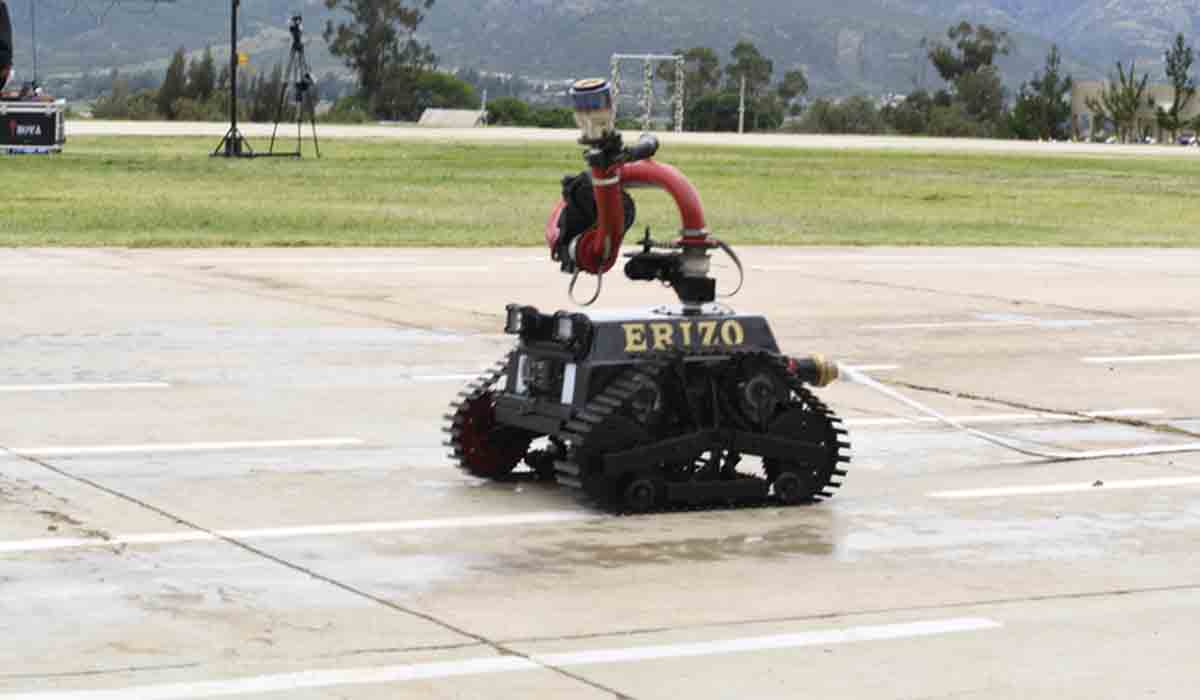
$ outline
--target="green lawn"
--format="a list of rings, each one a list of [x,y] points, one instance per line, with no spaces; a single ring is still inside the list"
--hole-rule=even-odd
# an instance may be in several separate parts
[[[211,138],[73,138],[63,156],[0,158],[0,245],[224,246],[229,245],[540,245],[545,217],[558,194],[560,177],[581,169],[578,147],[556,145],[443,145],[396,142],[325,141],[323,159],[231,161],[209,158]],[[1200,245],[1200,176],[1200,167],[1189,158],[1007,156],[673,147],[668,136],[659,158],[682,168],[702,192],[712,233],[738,244],[863,245]],[[648,223],[660,238],[668,238],[679,223],[664,193],[638,191],[639,230]]]

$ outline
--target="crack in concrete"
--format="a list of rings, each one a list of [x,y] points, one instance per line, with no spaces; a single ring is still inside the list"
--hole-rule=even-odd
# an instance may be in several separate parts
[[[1087,421],[1113,424],[1148,430],[1159,433],[1192,438],[1200,438],[1200,433],[1175,426],[1167,424],[1127,417],[1097,415],[1069,409],[1063,410],[1045,407],[1025,402],[1019,401],[897,380],[875,380],[882,383],[911,390],[936,394],[953,398],[980,401],[1017,409],[1042,413],[1050,413],[1077,417]]]
[[[990,294],[938,289],[872,280],[839,278],[808,273],[793,273],[794,276],[821,281],[859,286],[877,287],[892,290],[916,292],[937,295],[989,301],[1022,306],[1033,306],[1082,313],[1086,313],[1104,317],[1131,320],[1143,320],[1137,315],[1126,313],[1094,309],[1050,302],[1006,297]]]
[[[473,641],[477,644],[488,648],[499,655],[517,657],[546,670],[612,696],[616,700],[635,700],[633,697],[556,665],[546,663],[507,644],[469,630],[431,614],[406,606],[276,555],[242,540],[203,526],[144,500],[58,467],[44,460],[19,453],[6,446],[0,445],[0,451],[127,502],[154,513],[180,526],[201,532],[260,558],[267,560],[358,597],[405,615],[419,619]]]
[[[193,662],[191,663],[135,666],[42,673],[0,673],[0,680],[34,680],[97,677],[127,673],[189,669],[203,666],[203,662]]]
[[[813,622],[918,612],[948,611],[979,607],[1016,605],[1026,603],[1056,602],[1074,600],[1092,600],[1114,597],[1180,592],[1200,592],[1200,582],[1194,583],[1133,588],[1124,588],[1068,593],[1051,593],[957,602],[847,610],[840,610],[802,615],[763,617],[667,626],[638,628],[563,636],[511,638],[501,640],[506,644],[527,644],[564,642],[617,637],[631,637],[662,633],[797,622]]]

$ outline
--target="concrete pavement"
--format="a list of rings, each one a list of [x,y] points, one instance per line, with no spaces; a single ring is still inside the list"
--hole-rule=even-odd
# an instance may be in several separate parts
[[[0,446],[0,699],[253,697],[270,698],[610,697],[1067,698],[1191,697],[1200,673],[1192,659],[1200,601],[1200,455],[1169,455],[1064,464],[1030,460],[927,422],[861,387],[839,383],[820,393],[849,423],[856,458],[839,496],[822,505],[611,518],[553,487],[527,482],[483,483],[453,470],[440,449],[440,415],[462,383],[511,345],[498,330],[506,301],[566,307],[565,282],[539,250],[52,250],[0,250]],[[1200,430],[1199,252],[1183,250],[740,249],[751,273],[746,290],[732,305],[766,313],[788,352],[818,351],[857,364],[971,424],[1061,447],[1099,448],[1192,441]],[[609,309],[667,301],[668,291],[612,278],[600,303]]]

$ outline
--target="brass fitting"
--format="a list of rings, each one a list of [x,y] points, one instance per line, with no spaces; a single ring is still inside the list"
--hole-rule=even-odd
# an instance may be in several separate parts
[[[825,387],[832,383],[839,378],[839,369],[837,363],[820,354],[813,354],[807,357],[789,359],[789,370],[802,381],[816,387]]]

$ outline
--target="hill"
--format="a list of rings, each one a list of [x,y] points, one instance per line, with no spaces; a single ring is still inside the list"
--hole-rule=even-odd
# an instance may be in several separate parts
[[[431,43],[446,67],[469,67],[549,79],[605,73],[612,52],[660,52],[692,46],[710,46],[724,58],[739,39],[749,39],[774,61],[777,75],[793,67],[805,67],[816,94],[906,92],[918,85],[933,86],[937,78],[925,59],[922,40],[942,38],[949,25],[963,18],[990,23],[1013,31],[1017,49],[1000,63],[1010,86],[1027,79],[1041,64],[1052,41],[1064,48],[1069,69],[1079,77],[1098,77],[1118,58],[1138,57],[1143,68],[1158,60],[1176,30],[1188,32],[1200,21],[1200,9],[1193,0],[846,0],[745,0],[736,4],[715,0],[438,0],[421,29],[421,38]],[[146,1],[54,0],[38,4],[42,74],[70,74],[111,68],[160,70],[175,48],[227,50],[229,5],[225,0],[186,0],[150,5]],[[311,42],[310,58],[318,72],[341,67],[325,50],[319,34],[329,15],[321,0],[244,0],[242,14],[242,47],[251,54],[253,66],[268,66],[286,57],[288,16],[303,12]],[[24,75],[30,74],[29,5],[19,2],[11,4],[17,31],[18,64]]]

